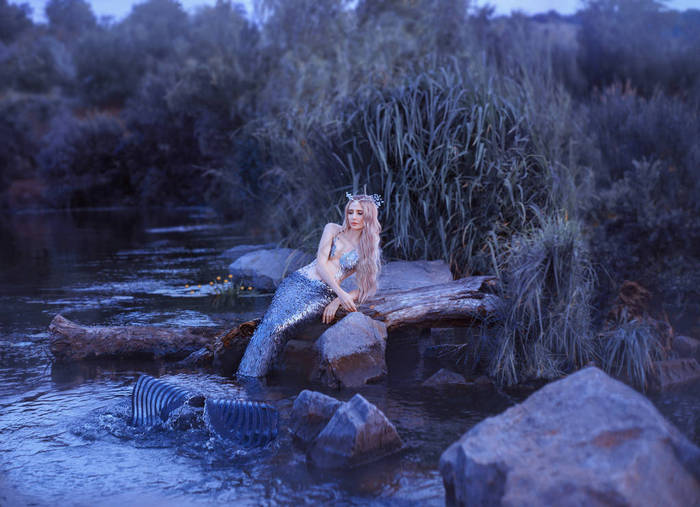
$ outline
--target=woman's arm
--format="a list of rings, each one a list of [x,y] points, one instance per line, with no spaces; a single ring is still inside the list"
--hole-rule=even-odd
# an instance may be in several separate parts
[[[344,307],[349,311],[356,311],[353,297],[342,289],[332,273],[332,266],[328,260],[333,237],[338,232],[338,225],[330,223],[325,226],[319,246],[316,259],[317,263],[316,269],[322,280],[328,284],[337,295]]]
[[[326,324],[330,324],[334,319],[339,306],[340,306],[340,299],[341,298],[337,297],[328,304],[324,310],[322,318],[322,322]],[[354,289],[347,294],[356,301],[359,297],[359,293],[358,289]]]

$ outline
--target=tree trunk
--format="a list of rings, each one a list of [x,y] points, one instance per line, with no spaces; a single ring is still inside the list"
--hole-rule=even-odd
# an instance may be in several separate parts
[[[49,326],[50,336],[50,350],[57,361],[67,361],[91,358],[124,357],[144,357],[156,359],[181,359],[206,346],[211,346],[216,336],[221,333],[221,329],[213,328],[172,328],[149,326],[82,326],[57,314]]]

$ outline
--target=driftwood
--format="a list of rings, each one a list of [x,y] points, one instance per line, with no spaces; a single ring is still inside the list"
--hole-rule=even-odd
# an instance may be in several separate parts
[[[215,337],[221,333],[221,329],[213,328],[171,328],[151,326],[82,326],[57,314],[49,326],[50,336],[50,349],[56,361],[66,361],[96,358],[121,357],[134,357],[178,360],[202,348],[211,345]]]
[[[213,359],[215,366],[234,369],[240,361],[250,339],[261,319],[245,322],[223,333],[213,328],[168,328],[149,326],[81,326],[57,315],[49,327],[51,334],[51,351],[57,360],[75,360],[97,357],[149,357],[178,360],[190,356],[184,361],[192,365],[208,363]],[[495,277],[479,276],[465,278],[442,284],[407,290],[380,293],[367,303],[358,305],[358,310],[374,319],[385,322],[389,331],[404,326],[433,327],[457,327],[472,326],[493,316],[499,298],[492,293],[496,283]],[[340,308],[336,316],[336,322],[347,313]],[[314,325],[316,332],[322,331],[326,326]]]
[[[359,311],[374,319],[385,323],[389,331],[401,327],[410,325],[421,327],[465,327],[472,326],[494,315],[499,299],[493,292],[497,279],[492,276],[473,276],[442,284],[407,290],[387,292],[379,294],[366,303],[358,306]],[[345,311],[341,309],[337,315],[338,319],[345,315]]]

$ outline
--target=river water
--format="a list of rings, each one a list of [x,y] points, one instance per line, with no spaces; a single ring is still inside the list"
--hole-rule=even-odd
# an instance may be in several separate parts
[[[241,298],[236,304],[216,305],[208,281],[226,277],[229,261],[220,254],[234,245],[256,242],[235,225],[218,223],[208,210],[190,208],[157,213],[120,210],[100,210],[0,215],[0,505],[285,505],[289,504],[384,505],[443,505],[445,495],[437,466],[441,453],[473,425],[525,398],[531,389],[502,390],[490,387],[437,391],[420,387],[420,382],[436,369],[420,363],[417,339],[391,335],[387,355],[389,374],[384,382],[354,391],[327,392],[345,401],[357,391],[380,408],[395,425],[407,447],[401,453],[352,471],[332,472],[310,468],[285,429],[289,411],[297,393],[309,386],[286,379],[263,385],[238,385],[235,380],[205,369],[185,369],[149,362],[107,361],[58,366],[51,363],[47,327],[56,313],[86,325],[228,326],[263,314],[270,296]],[[198,429],[178,431],[135,428],[129,425],[131,389],[142,372],[197,390],[269,402],[281,411],[280,438],[263,449],[244,450]],[[697,390],[693,387],[654,399],[659,409],[696,443],[700,440]]]

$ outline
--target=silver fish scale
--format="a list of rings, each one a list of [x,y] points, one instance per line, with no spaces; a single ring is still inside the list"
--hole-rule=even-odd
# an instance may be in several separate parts
[[[267,404],[259,402],[224,399],[207,400],[205,404],[205,412],[211,428],[220,436],[225,439],[232,440],[246,447],[261,446],[276,438],[278,431],[278,424],[279,418],[277,410]]]
[[[308,278],[298,270],[285,277],[278,287],[268,308],[250,340],[238,370],[239,375],[254,377],[260,377],[266,375],[269,364],[278,356],[287,340],[293,337],[296,331],[303,326],[315,320],[319,321],[325,307],[335,298],[335,294],[328,284],[322,281]]]
[[[261,446],[266,444],[278,435],[279,414],[274,407],[261,402],[233,399],[211,399],[207,398],[205,402],[205,416],[209,421],[211,429],[223,438],[235,441],[246,447]],[[132,394],[132,424],[142,426],[152,426],[166,421],[173,410],[185,404],[193,396],[188,391],[147,375],[141,375],[134,386]]]
[[[132,424],[142,426],[152,426],[161,422],[165,422],[171,412],[185,403],[190,396],[186,390],[159,380],[147,375],[141,375],[135,385],[132,394]]]

